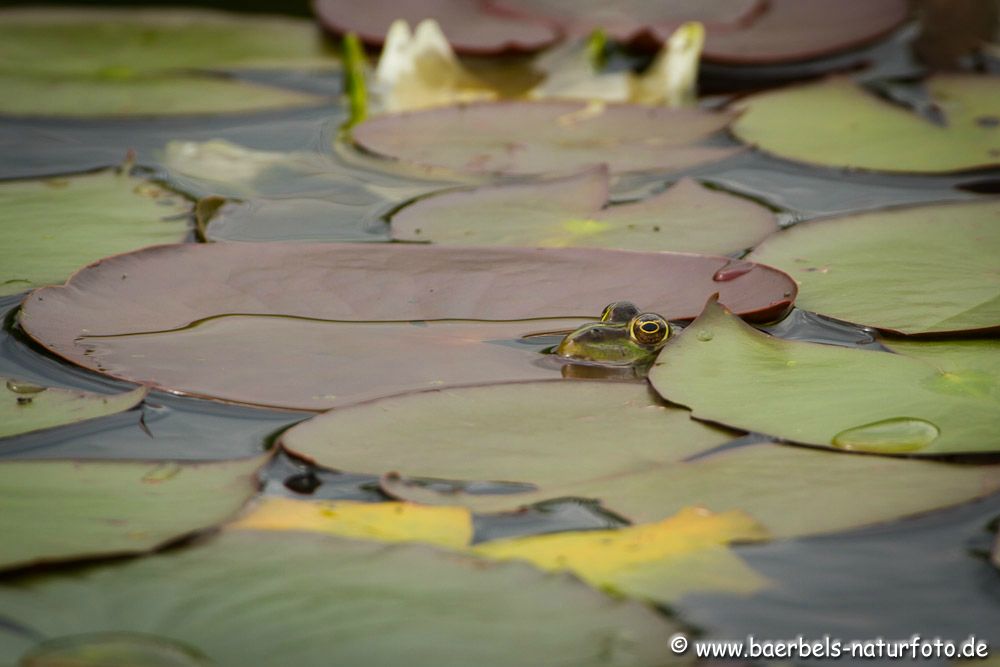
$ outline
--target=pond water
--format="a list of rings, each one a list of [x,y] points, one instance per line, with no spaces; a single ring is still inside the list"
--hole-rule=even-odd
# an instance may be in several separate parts
[[[907,638],[914,634],[960,640],[972,634],[1000,647],[1000,577],[988,557],[1000,509],[1000,496],[880,526],[833,535],[735,547],[750,566],[782,585],[750,596],[696,594],[663,611],[704,637],[738,639],[750,634],[760,637]],[[133,150],[137,167],[196,197],[211,193],[163,168],[164,150],[168,142],[224,139],[257,150],[315,152],[344,178],[288,185],[283,195],[308,194],[344,204],[345,216],[369,226],[415,193],[438,189],[441,185],[368,168],[330,149],[345,115],[344,109],[322,107],[289,112],[149,120],[69,120],[10,118],[0,119],[0,180],[69,174],[117,165]],[[270,446],[284,429],[311,416],[307,413],[246,407],[153,391],[140,408],[105,418],[5,439],[0,446],[0,459],[128,459],[219,460],[252,455]],[[913,203],[971,200],[980,196],[962,185],[997,181],[1000,171],[945,176],[887,175],[803,166],[752,151],[684,172],[721,189],[761,201],[776,210],[783,227],[819,217]],[[22,294],[0,298],[0,375],[55,386],[94,390],[124,389],[130,386],[61,361],[27,338],[16,322]],[[382,500],[376,477],[329,472],[281,453],[265,470],[263,494],[296,498]],[[612,527],[626,523],[591,502],[567,500],[547,503],[517,515],[476,516],[475,541],[564,530]],[[782,338],[884,350],[874,331],[795,309],[785,320],[763,329]],[[612,188],[614,201],[641,199],[678,176],[655,173],[622,177]],[[339,74],[281,75],[259,73],[250,77],[326,94],[340,89]],[[898,67],[906,40],[899,35],[868,51],[885,71]],[[715,67],[707,70],[716,91],[739,89],[747,83],[744,72]],[[778,69],[762,72],[773,81],[797,72]],[[761,440],[752,435],[723,446],[738,447]],[[379,195],[359,183],[377,183]],[[722,138],[717,143],[737,145],[734,139]]]

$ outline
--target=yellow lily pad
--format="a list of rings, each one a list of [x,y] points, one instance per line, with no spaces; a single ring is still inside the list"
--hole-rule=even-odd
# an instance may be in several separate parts
[[[497,560],[526,560],[547,571],[571,571],[595,587],[628,596],[645,598],[659,602],[674,600],[689,592],[720,591],[750,594],[766,586],[767,580],[749,567],[725,546],[732,542],[764,540],[769,536],[765,528],[740,510],[714,514],[706,509],[689,507],[660,522],[610,530],[561,533],[501,540],[480,544],[471,550],[478,555]]]
[[[452,506],[427,506],[404,502],[370,503],[347,501],[307,501],[276,497],[262,498],[246,515],[226,527],[230,530],[253,531],[295,531],[324,533],[354,539],[384,542],[421,542],[473,554],[493,560],[526,560],[545,571],[570,571],[594,587],[621,595],[663,602],[675,600],[690,592],[720,591],[750,594],[764,587],[768,582],[725,547],[730,543],[768,539],[767,530],[741,510],[716,514],[701,508],[687,508],[660,522],[613,530],[570,532],[493,541],[470,547],[473,534],[472,518],[468,508]]]
[[[437,507],[398,502],[370,503],[347,501],[305,501],[286,498],[275,497],[263,499],[246,515],[228,526],[233,530],[307,531],[325,533],[351,538],[390,542],[423,542],[455,549],[464,549],[471,540],[473,531],[471,514],[466,508],[445,506]]]

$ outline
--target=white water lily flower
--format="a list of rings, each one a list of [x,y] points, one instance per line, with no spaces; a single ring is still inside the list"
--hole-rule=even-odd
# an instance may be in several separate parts
[[[669,107],[693,106],[696,102],[698,66],[705,39],[705,30],[700,22],[686,22],[676,29],[664,45],[649,68],[640,76],[631,76],[630,101],[643,104],[665,105]]]
[[[390,27],[375,72],[373,92],[381,111],[392,112],[419,109],[456,103],[495,99],[497,94],[464,68],[455,55],[437,22],[433,20],[420,21],[412,35],[408,23],[398,19]]]
[[[545,81],[531,91],[530,96],[536,99],[582,99],[607,102],[625,102],[673,107],[692,106],[696,103],[698,65],[704,41],[704,28],[699,22],[688,22],[677,28],[644,73],[640,75],[625,71],[603,73],[595,70],[590,58],[588,43],[584,40],[564,45],[541,56],[534,65],[548,74]]]

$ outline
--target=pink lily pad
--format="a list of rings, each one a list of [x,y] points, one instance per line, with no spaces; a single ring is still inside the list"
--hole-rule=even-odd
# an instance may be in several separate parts
[[[727,254],[750,248],[778,229],[776,218],[767,208],[743,198],[709,189],[688,178],[681,179],[663,192],[639,202],[608,206],[609,178],[606,168],[601,167],[568,177],[524,184],[485,186],[465,191],[448,192],[419,200],[394,215],[391,222],[393,239],[409,241],[425,241],[455,245],[499,245],[557,247],[595,247]]]
[[[680,24],[689,21],[701,21],[709,31],[716,29],[731,30],[750,21],[769,4],[761,0],[674,0],[655,2],[638,0],[487,0],[487,4],[500,11],[508,12],[520,17],[545,19],[571,36],[583,37],[598,29],[604,30],[606,34],[617,41],[650,48],[658,48]]]
[[[826,56],[868,44],[882,37],[902,24],[908,18],[909,8],[906,0],[770,0],[715,0],[708,2],[693,0],[676,0],[653,3],[640,0],[619,0],[612,2],[597,0],[489,0],[489,4],[497,9],[511,11],[519,17],[546,19],[569,35],[582,36],[600,27],[613,38],[639,48],[657,50],[682,21],[697,20],[705,24],[707,35],[703,56],[707,61],[742,65],[788,63]]]
[[[704,51],[705,59],[714,62],[744,65],[784,63],[822,57],[859,47],[879,39],[901,25],[908,17],[910,5],[904,0],[768,0],[766,9],[748,24],[734,30],[708,30]]]
[[[514,18],[488,11],[483,2],[464,0],[367,0],[362,7],[349,0],[316,0],[313,4],[314,11],[320,23],[327,29],[338,34],[353,32],[368,45],[381,46],[389,27],[394,20],[403,19],[413,26],[425,19],[433,19],[438,22],[449,42],[457,53],[469,55],[495,55],[505,53],[534,52],[552,44],[559,39],[559,31],[542,21],[522,18]]]
[[[584,318],[595,318],[605,304],[623,298],[676,319],[695,317],[708,295],[720,291],[723,303],[752,320],[779,318],[791,305],[796,289],[789,276],[768,267],[709,256],[585,249],[457,248],[434,246],[330,244],[186,244],[154,247],[105,259],[76,273],[65,286],[38,289],[27,298],[21,314],[23,330],[53,353],[92,370],[170,391],[244,403],[315,410],[418,389],[521,379],[559,378],[559,367],[536,348],[518,341],[524,334],[573,326]]]
[[[542,102],[490,102],[378,116],[361,123],[352,130],[354,143],[370,153],[405,162],[423,169],[478,174],[531,174],[573,170],[606,163],[612,172],[655,170],[677,170],[723,159],[741,150],[730,147],[706,146],[697,143],[727,126],[735,117],[731,112],[715,112],[698,109],[667,109],[615,103],[596,108],[583,102],[550,101]]]

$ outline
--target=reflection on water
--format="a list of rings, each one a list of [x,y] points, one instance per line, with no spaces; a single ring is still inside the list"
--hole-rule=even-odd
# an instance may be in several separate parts
[[[887,351],[877,340],[875,329],[840,321],[797,308],[794,309],[780,322],[758,328],[765,332],[780,338],[844,346]]]

